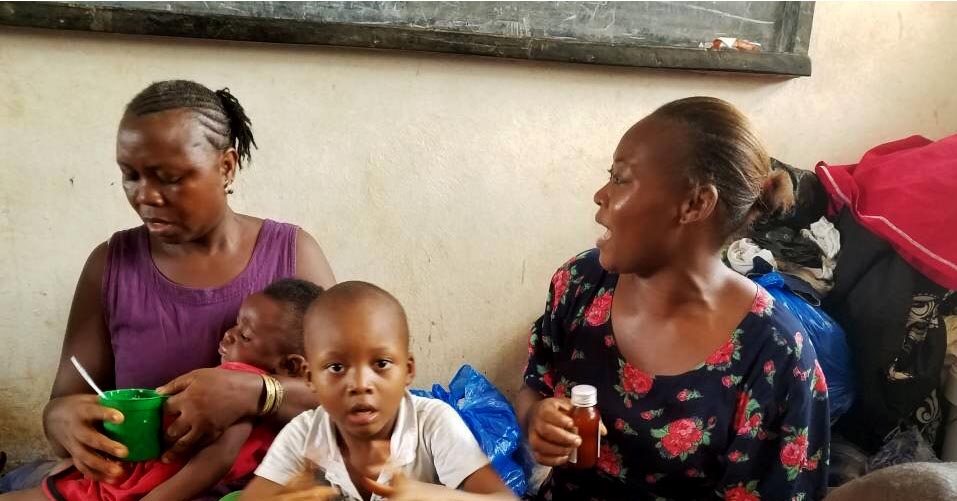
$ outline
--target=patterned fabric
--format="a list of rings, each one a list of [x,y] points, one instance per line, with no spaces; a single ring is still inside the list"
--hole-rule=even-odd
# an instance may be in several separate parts
[[[604,271],[598,263],[598,250],[591,250],[573,258],[554,274],[544,315],[533,325],[529,340],[529,362],[525,372],[525,385],[546,397],[568,395],[575,384],[588,384],[599,388],[599,410],[610,431],[601,444],[598,468],[584,472],[557,467],[538,493],[537,499],[551,500],[718,499],[741,500],[774,499],[820,499],[825,494],[829,436],[826,382],[810,343],[805,342],[799,322],[784,309],[775,309],[771,296],[760,287],[750,312],[724,344],[697,367],[681,375],[653,376],[628,363],[619,352],[610,319],[611,307],[618,276]]]
[[[930,443],[935,443],[935,434],[941,422],[940,407],[935,392],[939,390],[947,343],[946,326],[941,318],[947,310],[947,291],[917,271],[894,251],[891,245],[863,227],[849,211],[845,209],[835,222],[842,236],[842,246],[835,274],[834,288],[823,300],[822,308],[845,330],[854,361],[857,387],[855,400],[848,412],[841,416],[833,429],[870,455],[875,454],[896,433],[911,426],[918,426]]]

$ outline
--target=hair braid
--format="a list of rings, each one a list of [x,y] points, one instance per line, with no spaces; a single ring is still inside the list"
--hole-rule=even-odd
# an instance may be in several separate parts
[[[236,149],[240,169],[251,160],[251,147],[257,147],[251,128],[251,121],[239,101],[225,88],[215,92],[196,82],[185,80],[168,80],[153,83],[134,97],[127,106],[125,111],[127,115],[140,116],[180,108],[190,109],[194,112],[199,122],[206,130],[206,138],[215,147],[222,150],[232,147]]]

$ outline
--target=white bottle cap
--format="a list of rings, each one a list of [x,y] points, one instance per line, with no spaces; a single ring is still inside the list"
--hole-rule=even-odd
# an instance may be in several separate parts
[[[597,390],[594,386],[586,385],[578,385],[572,388],[571,397],[572,405],[579,407],[591,407],[597,405]]]

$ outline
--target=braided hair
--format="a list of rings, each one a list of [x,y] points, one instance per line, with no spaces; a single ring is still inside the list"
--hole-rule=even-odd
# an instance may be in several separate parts
[[[221,151],[231,147],[235,148],[238,156],[238,165],[240,169],[251,160],[251,147],[257,147],[251,128],[251,121],[238,101],[227,88],[215,92],[196,82],[185,80],[168,80],[153,83],[134,97],[127,106],[125,112],[125,116],[141,116],[173,109],[184,108],[192,110],[206,131],[205,135],[209,143]]]

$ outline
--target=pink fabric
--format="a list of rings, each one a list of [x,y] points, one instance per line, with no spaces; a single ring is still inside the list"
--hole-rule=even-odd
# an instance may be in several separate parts
[[[857,164],[845,165],[829,165],[821,161],[816,168],[817,174],[830,197],[829,213],[833,215],[845,207],[849,208],[859,223],[873,233],[888,241],[905,260],[930,279],[946,288],[957,289],[957,135],[948,136],[936,142],[917,135],[880,145],[866,152]]]

